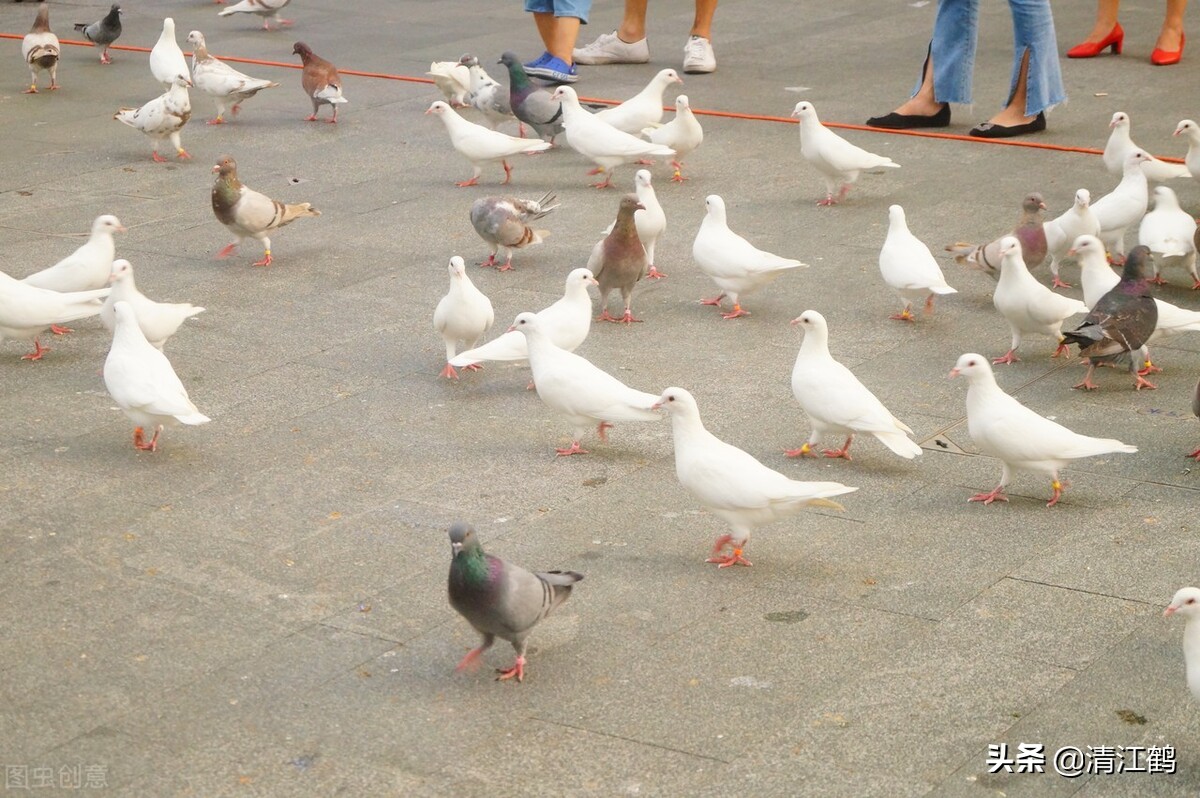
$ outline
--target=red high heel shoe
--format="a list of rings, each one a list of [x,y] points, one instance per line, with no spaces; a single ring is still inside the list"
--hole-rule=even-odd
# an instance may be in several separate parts
[[[1068,58],[1091,58],[1097,56],[1106,48],[1111,48],[1113,54],[1120,55],[1123,47],[1124,31],[1118,22],[1106,37],[1101,42],[1084,42],[1068,50],[1067,54]]]
[[[1180,45],[1179,51],[1167,51],[1157,48],[1153,50],[1150,60],[1153,65],[1172,65],[1180,62],[1186,39],[1185,35],[1181,32]]]

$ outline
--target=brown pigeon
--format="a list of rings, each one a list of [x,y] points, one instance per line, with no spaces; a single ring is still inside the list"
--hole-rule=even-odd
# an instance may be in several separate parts
[[[212,169],[218,176],[212,190],[212,207],[217,219],[236,235],[237,239],[218,252],[217,258],[225,258],[231,255],[245,238],[251,237],[263,242],[265,255],[254,266],[267,266],[272,263],[271,244],[267,233],[291,223],[295,218],[320,216],[320,212],[309,203],[287,204],[272,199],[243,185],[238,178],[236,161],[231,157],[223,156]]]
[[[47,4],[43,2],[39,6],[36,18],[30,32],[24,36],[22,43],[22,54],[31,71],[31,86],[22,93],[37,93],[37,71],[48,71],[50,75],[50,90],[57,90],[59,86],[56,81],[56,73],[60,52],[60,43],[56,35],[51,31],[49,23],[49,9]]]
[[[1130,359],[1130,371],[1135,377],[1135,389],[1156,388],[1137,371],[1141,361],[1131,354],[1142,347],[1154,332],[1158,321],[1158,307],[1150,292],[1144,273],[1144,263],[1149,254],[1148,246],[1137,246],[1128,254],[1119,283],[1100,298],[1079,327],[1063,335],[1063,344],[1078,344],[1081,355],[1089,358],[1089,369],[1084,381],[1072,387],[1093,390],[1098,387],[1091,380],[1095,367],[1103,363],[1112,363],[1124,356]]]
[[[1027,268],[1032,269],[1041,264],[1046,257],[1048,249],[1043,223],[1043,212],[1046,206],[1041,195],[1035,192],[1028,195],[1022,200],[1022,212],[1013,230],[1005,235],[1015,236],[1021,244],[1022,256]],[[967,243],[956,243],[946,246],[945,250],[954,254],[956,261],[961,264],[974,266],[994,278],[999,278],[1001,261],[1000,248],[1000,237],[985,245],[975,245]]]
[[[635,194],[627,194],[621,200],[617,217],[613,227],[607,236],[595,245],[587,265],[599,282],[600,301],[602,312],[596,321],[608,321],[630,323],[641,321],[633,317],[630,307],[634,285],[643,277],[647,267],[646,253],[638,235],[634,215],[637,210],[644,210],[645,206],[638,200]],[[619,289],[625,302],[625,312],[622,318],[613,317],[607,309],[607,297],[614,288]]]
[[[293,53],[300,55],[303,64],[302,77],[302,86],[312,102],[313,112],[305,121],[317,121],[317,109],[325,103],[333,107],[333,116],[328,122],[337,123],[337,106],[348,101],[342,96],[341,80],[336,68],[333,64],[315,55],[309,46],[302,42],[295,42]]]

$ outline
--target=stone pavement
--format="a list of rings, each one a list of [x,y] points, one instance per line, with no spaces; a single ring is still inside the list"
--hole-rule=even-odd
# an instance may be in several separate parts
[[[1116,184],[1095,155],[861,132],[846,135],[904,167],[864,177],[842,207],[815,208],[823,184],[800,157],[796,129],[776,122],[702,117],[707,136],[680,187],[653,170],[669,222],[657,262],[669,279],[637,288],[634,306],[644,325],[597,325],[579,352],[644,391],[679,384],[695,392],[709,429],[790,476],[859,485],[841,513],[813,512],[761,529],[747,551],[756,566],[718,571],[702,562],[724,523],[703,512],[675,480],[669,423],[620,425],[586,457],[554,458],[569,429],[528,392],[522,368],[492,365],[455,383],[438,379],[443,347],[430,322],[453,253],[476,263],[486,251],[466,220],[471,200],[500,190],[497,167],[474,189],[454,188],[470,171],[425,109],[438,94],[426,84],[347,76],[340,124],[308,124],[295,70],[240,66],[284,84],[248,102],[233,125],[206,128],[209,100],[193,91],[195,117],[182,134],[194,161],[152,164],[147,140],[110,117],[157,94],[144,54],[116,51],[110,68],[90,49],[65,47],[58,93],[24,97],[18,40],[0,39],[0,269],[21,277],[70,253],[97,214],[115,212],[130,229],[116,243],[150,297],[207,306],[166,348],[209,425],[167,430],[159,453],[138,453],[99,376],[109,341],[97,319],[82,322],[39,363],[20,362],[21,344],[0,347],[0,760],[13,795],[23,773],[35,795],[75,794],[72,778],[130,796],[802,795],[807,796],[1185,796],[1200,793],[1200,719],[1184,684],[1180,624],[1160,617],[1175,588],[1198,581],[1200,472],[1182,457],[1200,438],[1187,404],[1200,367],[1200,336],[1157,348],[1159,390],[1135,393],[1124,374],[1102,373],[1097,393],[1072,392],[1081,365],[1050,359],[1051,342],[1032,338],[998,380],[1029,406],[1083,433],[1118,436],[1141,451],[1078,463],[1061,506],[1047,510],[1048,480],[1018,475],[1006,506],[967,504],[969,494],[994,486],[999,464],[975,453],[964,419],[965,384],[945,377],[962,351],[1002,354],[1009,340],[984,276],[943,261],[957,294],[912,326],[887,320],[897,303],[876,272],[889,203],[905,205],[913,232],[932,245],[994,236],[1012,222],[1023,194],[1040,189],[1057,215],[1082,185],[1098,197]],[[909,88],[931,25],[934,3],[724,0],[716,17],[718,73],[684,78],[693,107],[787,116],[798,99],[810,99],[826,121],[857,122],[893,107]],[[504,48],[537,55],[533,24],[517,3],[296,0],[292,31],[263,34],[252,17],[218,19],[212,3],[129,2],[121,44],[152,46],[164,15],[206,34],[212,53],[287,62],[296,39],[345,68],[421,77],[430,62],[474,51],[488,67]],[[477,637],[445,602],[446,527],[457,518],[474,522],[490,552],[535,568],[572,568],[588,575],[569,602],[533,636],[527,682],[498,685],[487,672],[512,660],[498,644],[475,675],[452,670]],[[1148,65],[1162,2],[1125,2],[1126,55],[1062,64],[1071,97],[1036,142],[1102,148],[1113,111],[1130,112],[1137,141],[1158,155],[1182,155],[1174,124],[1197,113],[1194,54],[1170,70]],[[809,431],[788,386],[799,335],[786,322],[809,307],[830,319],[832,351],[914,428],[926,454],[911,464],[860,438],[852,462],[784,458]],[[513,192],[532,197],[554,188],[562,201],[546,245],[517,254],[515,272],[470,271],[497,309],[496,332],[520,311],[548,305],[615,213],[619,193],[587,189],[582,158],[561,150],[515,161]],[[727,322],[694,301],[712,291],[689,251],[708,193],[724,195],[732,226],[760,246],[813,264],[745,300],[751,317]],[[210,167],[223,152],[237,157],[245,183],[284,201],[311,201],[324,212],[277,233],[270,269],[251,268],[255,247],[224,263],[211,258],[229,238],[209,210]],[[650,13],[651,65],[584,68],[582,96],[629,97],[659,68],[678,67],[692,4],[655,0]],[[984,3],[975,108],[954,108],[954,133],[985,119],[1006,94],[1012,40],[1005,3]],[[1050,760],[1062,746],[1175,746],[1177,773],[1056,776]],[[1044,745],[1047,774],[988,774],[988,745]],[[1064,50],[1090,27],[1091,3],[1059,4],[1059,44]],[[51,23],[67,39],[72,21],[98,19],[107,3],[54,2]],[[620,3],[597,2],[583,41],[616,26]],[[35,9],[0,5],[0,32],[25,33]],[[1177,273],[1162,298],[1200,308]],[[1200,185],[1180,182],[1183,207],[1200,211]]]

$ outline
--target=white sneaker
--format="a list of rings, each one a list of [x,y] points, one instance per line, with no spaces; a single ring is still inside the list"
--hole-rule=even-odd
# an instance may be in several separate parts
[[[616,31],[608,34],[602,34],[594,41],[584,47],[572,50],[574,63],[588,65],[621,64],[649,63],[650,58],[647,40],[644,38],[636,42],[628,43],[619,38]]]
[[[714,52],[709,40],[700,36],[692,35],[685,44],[684,51],[683,69],[686,74],[713,73],[716,68],[716,61]]]

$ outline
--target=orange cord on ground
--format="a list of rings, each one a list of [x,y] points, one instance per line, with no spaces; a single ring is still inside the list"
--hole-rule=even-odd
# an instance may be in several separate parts
[[[1094,155],[1102,155],[1103,151],[1095,148],[1077,147],[1019,139],[989,139],[973,137],[967,135],[913,130],[894,130],[847,123],[823,122],[825,126],[831,128],[967,142],[971,143],[1018,147]],[[787,117],[692,108],[693,113],[699,116],[792,124],[798,124],[797,120]],[[339,68],[339,72],[346,75],[424,84],[433,84],[430,78],[353,70]],[[301,64],[228,56],[219,56],[223,61],[293,69],[302,69]],[[151,48],[123,45],[113,45],[108,49],[128,52],[149,53]],[[581,102],[608,105],[618,105],[622,101],[599,98],[580,97]],[[87,47],[93,47],[91,42],[62,39],[60,44]],[[1185,159],[1169,156],[1154,156],[1165,162],[1183,164]],[[0,39],[22,40],[25,34],[0,33]],[[664,110],[674,110],[672,106]]]

